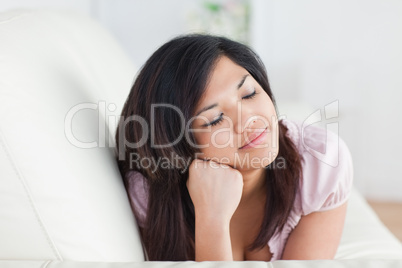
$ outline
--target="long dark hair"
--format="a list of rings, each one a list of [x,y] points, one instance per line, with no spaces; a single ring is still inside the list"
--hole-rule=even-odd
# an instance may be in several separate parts
[[[154,159],[172,159],[177,156],[183,159],[193,159],[197,149],[192,146],[187,138],[177,139],[183,131],[183,117],[187,123],[195,113],[194,109],[204,93],[211,71],[220,56],[225,56],[248,71],[266,92],[276,107],[275,100],[270,88],[264,65],[258,56],[247,46],[223,37],[195,34],[178,37],[161,46],[147,61],[139,73],[122,110],[122,115],[116,134],[116,156],[123,179],[129,170],[139,171],[146,179],[148,186],[148,208],[144,228],[140,228],[142,238],[150,260],[171,261],[195,260],[195,224],[194,207],[186,186],[188,171],[184,165],[172,165],[172,168],[158,168],[152,164],[147,168],[129,167],[130,154],[134,153],[143,158]],[[288,128],[279,120],[279,150],[277,158],[282,157],[286,162],[286,168],[266,168],[267,196],[263,221],[259,234],[248,249],[252,250],[264,247],[277,229],[281,231],[293,206],[301,172],[301,159],[294,144],[286,135]],[[134,147],[127,145],[140,142],[146,127],[154,130],[153,142],[162,145],[177,141],[174,145],[157,148],[151,144],[151,139],[147,139],[143,145]],[[165,108],[151,109],[153,104],[170,104],[180,109],[182,116],[175,109]],[[151,122],[152,126],[140,125],[139,116],[147,122]],[[194,137],[189,133],[190,140],[195,143]]]

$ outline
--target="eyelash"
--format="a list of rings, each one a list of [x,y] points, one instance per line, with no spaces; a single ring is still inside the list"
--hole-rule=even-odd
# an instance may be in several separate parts
[[[205,126],[214,126],[218,124],[222,121],[222,117],[223,113],[222,112],[219,116],[219,118],[208,124],[204,125]],[[254,88],[254,92],[242,98],[243,99],[251,99],[255,97],[257,93],[255,89]]]
[[[205,126],[214,126],[218,124],[222,121],[222,117],[223,113],[221,113],[218,119],[213,121],[213,122],[210,123]]]
[[[254,88],[254,92],[242,98],[245,99],[251,99],[255,97],[256,95],[257,94],[258,94]]]

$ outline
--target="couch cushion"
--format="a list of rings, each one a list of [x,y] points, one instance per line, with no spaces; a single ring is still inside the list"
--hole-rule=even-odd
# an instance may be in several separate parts
[[[386,228],[361,194],[354,188],[353,189],[348,204],[348,205],[344,228],[339,248],[334,259],[398,259],[402,260],[402,246],[399,240]]]
[[[68,11],[36,10],[15,10],[0,14],[0,238],[0,259],[46,259],[88,261],[143,261],[144,257],[136,225],[114,157],[112,140],[117,119],[132,84],[136,69],[111,35],[96,22],[88,17]],[[104,125],[106,119],[111,125]]]
[[[50,268],[138,268],[159,268],[190,267],[205,268],[209,267],[230,268],[323,268],[321,267],[330,268],[380,268],[389,268],[402,267],[402,260],[384,260],[380,259],[372,260],[364,260],[283,260],[271,262],[255,261],[233,262],[226,261],[222,262],[194,262],[190,261],[184,262],[129,262],[123,263],[91,262],[80,262],[66,261],[62,262],[58,261],[0,261],[0,267],[17,268],[39,268],[43,267]]]

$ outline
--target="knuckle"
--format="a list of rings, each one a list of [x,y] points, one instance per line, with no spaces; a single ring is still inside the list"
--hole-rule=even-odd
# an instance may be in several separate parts
[[[241,180],[242,182],[242,175],[237,169],[235,172],[235,177],[237,180]]]
[[[201,160],[197,159],[195,159],[191,162],[190,167],[190,169],[194,169],[196,166],[197,168],[197,166]]]

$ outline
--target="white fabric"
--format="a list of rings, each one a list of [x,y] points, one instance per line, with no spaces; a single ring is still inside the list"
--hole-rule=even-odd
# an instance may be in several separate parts
[[[269,262],[255,261],[233,262],[221,262],[217,263],[213,262],[204,262],[200,263],[190,262],[131,262],[119,263],[97,262],[82,262],[66,261],[62,262],[58,261],[0,261],[0,267],[17,268],[101,268],[135,268],[139,267],[144,268],[175,267],[190,267],[205,268],[209,267],[230,268],[349,268],[353,267],[360,268],[397,268],[402,267],[402,260],[383,260],[379,259],[373,260],[353,259],[355,260],[313,260],[309,261],[297,260],[292,260]]]
[[[69,110],[78,104],[88,102],[100,108],[100,119],[97,111],[90,108],[77,112],[72,119],[73,133],[79,140],[89,142],[98,141],[99,129],[97,121],[104,122],[103,118],[119,114],[130,89],[136,70],[111,35],[91,19],[78,14],[62,11],[17,10],[0,14],[0,261],[0,267],[138,267],[145,266],[154,267],[180,265],[184,263],[169,263],[163,264],[155,262],[142,263],[144,257],[134,217],[110,147],[99,146],[87,149],[80,148],[68,141],[65,131],[65,120]],[[395,267],[401,262],[380,260],[381,259],[402,259],[402,246],[379,220],[358,192],[354,190],[350,198],[344,234],[335,261],[278,261],[270,263],[250,262],[234,263],[239,267]],[[117,108],[112,112],[102,108],[100,101],[105,101],[106,106],[113,102]],[[232,263],[220,263],[225,266],[234,267]],[[110,128],[113,136],[115,127],[111,123]],[[67,261],[89,261],[93,263]],[[364,259],[378,259],[370,262]],[[209,266],[208,262],[199,266]],[[128,262],[122,264],[109,262]]]
[[[354,187],[348,202],[348,206],[345,224],[340,244],[335,259],[402,259],[402,244],[384,225],[362,196]]]
[[[126,193],[113,157],[113,149],[107,146],[85,149],[69,142],[65,132],[65,120],[70,109],[81,103],[87,103],[100,109],[89,108],[79,111],[72,117],[72,131],[78,140],[87,142],[98,141],[98,109],[101,115],[99,121],[104,122],[103,115],[119,115],[134,78],[136,70],[112,36],[91,19],[76,13],[27,10],[17,10],[0,14],[0,259],[47,259],[93,261],[142,261],[143,256],[135,222],[132,216]],[[115,112],[105,112],[100,101],[117,105]]]

